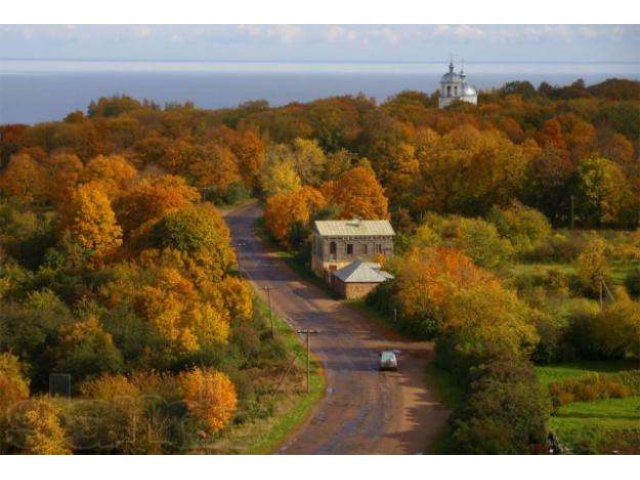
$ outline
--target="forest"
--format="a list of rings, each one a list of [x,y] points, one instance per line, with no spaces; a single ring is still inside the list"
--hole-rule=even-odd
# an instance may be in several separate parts
[[[396,277],[366,298],[366,307],[396,321],[393,327],[412,337],[435,340],[437,368],[446,373],[458,396],[441,449],[455,453],[530,453],[553,431],[579,452],[592,453],[614,448],[639,453],[639,427],[615,425],[606,431],[563,430],[559,413],[582,402],[632,401],[636,409],[640,393],[640,267],[640,82],[612,79],[588,87],[581,79],[565,87],[516,81],[480,94],[477,107],[460,103],[439,111],[436,95],[406,90],[380,103],[364,95],[335,97],[273,107],[265,101],[251,101],[232,109],[202,110],[189,103],[160,105],[122,95],[102,98],[54,123],[0,126],[0,408],[0,450],[12,453],[168,453],[190,451],[233,426],[262,415],[260,377],[288,362],[282,341],[270,336],[249,284],[238,275],[228,230],[218,209],[255,196],[264,202],[264,224],[272,238],[304,265],[309,256],[308,237],[312,220],[334,218],[390,219],[398,235],[395,256],[381,260]],[[605,363],[608,368],[544,382],[551,365]],[[52,373],[70,375],[70,397],[50,397]]]

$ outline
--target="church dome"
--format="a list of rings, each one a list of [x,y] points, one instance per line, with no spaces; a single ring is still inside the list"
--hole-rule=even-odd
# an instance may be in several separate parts
[[[477,92],[475,88],[470,85],[465,85],[463,91],[463,95],[466,96],[473,96],[477,95]]]
[[[441,79],[441,83],[452,83],[459,82],[463,79],[462,78],[458,73],[454,72],[447,72],[447,73],[443,75]]]

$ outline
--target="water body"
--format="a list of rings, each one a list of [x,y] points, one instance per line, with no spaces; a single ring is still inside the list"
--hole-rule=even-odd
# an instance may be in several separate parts
[[[306,102],[327,96],[362,93],[381,101],[403,90],[418,90],[430,93],[436,90],[440,77],[448,69],[445,63],[262,63],[159,62],[34,61],[0,60],[0,123],[34,123],[61,119],[68,113],[75,110],[86,111],[89,101],[116,94],[126,94],[140,99],[146,98],[159,103],[192,101],[197,107],[206,108],[232,107],[249,100],[263,99],[275,106],[295,101]],[[481,89],[498,87],[511,80],[527,80],[536,86],[543,81],[556,85],[566,85],[582,77],[589,85],[611,77],[640,79],[640,64],[632,63],[468,63],[465,68],[470,83]]]

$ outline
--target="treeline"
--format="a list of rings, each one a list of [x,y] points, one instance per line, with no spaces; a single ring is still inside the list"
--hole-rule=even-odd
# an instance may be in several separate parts
[[[322,181],[330,181],[366,160],[385,189],[394,223],[403,228],[413,228],[427,211],[483,216],[494,204],[505,206],[516,200],[542,211],[555,226],[614,227],[637,227],[640,201],[638,145],[640,119],[638,82],[613,79],[587,88],[580,80],[567,87],[552,87],[543,83],[537,90],[527,82],[512,82],[495,91],[482,93],[478,107],[460,104],[443,111],[435,108],[436,97],[417,92],[402,92],[379,105],[364,96],[333,97],[304,104],[294,103],[273,109],[264,101],[250,102],[233,109],[207,111],[194,108],[192,104],[170,104],[162,108],[150,102],[140,102],[125,96],[101,99],[90,106],[87,115],[76,111],[61,121],[32,126],[8,125],[1,127],[0,167],[15,169],[9,163],[13,155],[21,152],[40,162],[42,157],[61,152],[76,154],[83,163],[98,155],[122,154],[141,169],[151,166],[183,177],[203,191],[210,200],[231,201],[250,192],[291,189],[300,184],[318,187]],[[261,184],[267,170],[286,184],[280,187]],[[273,171],[275,164],[290,163],[293,168]]]

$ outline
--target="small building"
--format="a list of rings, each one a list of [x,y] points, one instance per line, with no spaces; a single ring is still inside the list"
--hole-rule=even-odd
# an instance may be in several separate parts
[[[460,73],[454,71],[453,61],[450,61],[449,70],[441,79],[440,85],[439,108],[444,108],[456,101],[462,101],[476,105],[478,96],[476,89],[467,83],[466,76],[464,72],[464,67],[461,68]]]
[[[380,256],[388,257],[392,255],[395,233],[388,220],[366,220],[354,219],[352,220],[336,220],[316,221],[313,226],[312,241],[312,269],[314,273],[336,288],[341,293],[346,296],[347,289],[346,284],[367,284],[367,289],[363,286],[354,286],[349,290],[356,291],[372,290],[378,284],[389,279],[380,273],[380,267],[378,263]],[[340,279],[333,275],[348,266],[352,266],[358,272],[348,270],[342,271]],[[368,280],[364,282],[351,281],[360,278],[364,278],[359,275],[364,275]],[[368,271],[378,272],[377,276]],[[350,277],[355,272],[357,277]],[[352,296],[347,298],[356,298]]]
[[[374,262],[365,262],[362,260],[355,260],[355,261],[338,270],[333,273],[333,285],[337,292],[343,297],[349,299],[361,298],[365,296],[380,284],[386,281],[395,278],[390,274],[382,270],[379,264]]]

